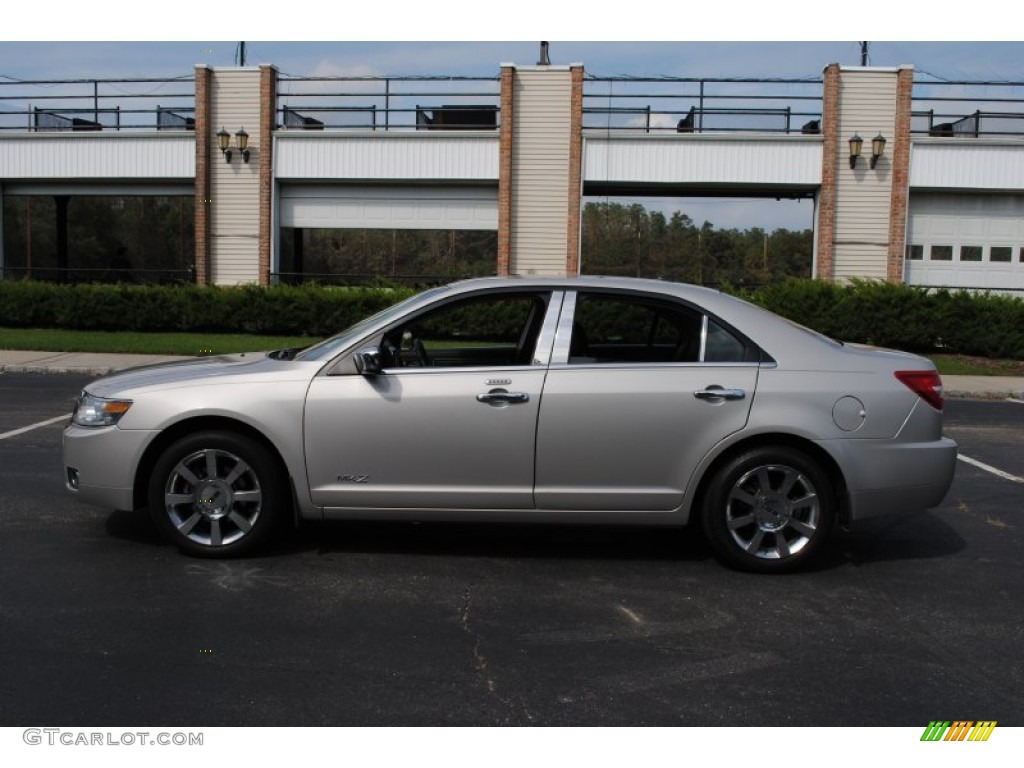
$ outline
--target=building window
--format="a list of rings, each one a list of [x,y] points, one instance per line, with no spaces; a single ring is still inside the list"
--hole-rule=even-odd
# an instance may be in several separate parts
[[[914,245],[908,244],[906,247],[906,260],[923,260],[924,250],[924,245]]]
[[[982,258],[983,250],[982,246],[970,245],[962,245],[960,248],[960,255],[959,257],[961,262],[981,262]]]
[[[930,251],[930,259],[934,261],[952,261],[953,247],[950,245],[932,245]]]
[[[990,249],[990,262],[1008,263],[1012,261],[1012,248],[1007,246],[992,246]]]

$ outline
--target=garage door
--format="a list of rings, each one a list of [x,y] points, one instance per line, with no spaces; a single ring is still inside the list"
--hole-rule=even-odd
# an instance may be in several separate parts
[[[1024,195],[960,195],[912,192],[910,198],[904,278],[909,284],[967,288],[1024,290]]]
[[[282,185],[280,200],[280,226],[285,227],[304,228],[351,229],[355,228],[390,229],[497,230],[497,187],[445,187],[302,185]]]

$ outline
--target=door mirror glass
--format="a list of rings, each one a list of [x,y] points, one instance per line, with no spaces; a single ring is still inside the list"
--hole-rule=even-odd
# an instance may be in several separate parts
[[[376,347],[369,347],[357,351],[354,356],[354,362],[359,373],[363,375],[376,375],[381,373],[382,367],[380,350]]]

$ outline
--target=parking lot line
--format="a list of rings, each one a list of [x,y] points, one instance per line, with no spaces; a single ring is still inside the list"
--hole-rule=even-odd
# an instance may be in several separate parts
[[[1019,477],[993,467],[963,454],[959,454],[958,459],[978,468],[993,474],[1004,479],[1019,483],[1024,483],[1024,478]]]
[[[70,418],[70,414],[66,414],[20,428],[6,432],[0,434],[0,440],[7,439],[30,431],[35,429],[62,421],[66,421]]]

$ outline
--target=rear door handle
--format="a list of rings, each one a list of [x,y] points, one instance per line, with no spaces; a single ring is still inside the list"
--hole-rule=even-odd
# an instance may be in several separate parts
[[[718,385],[711,385],[702,390],[698,390],[693,393],[695,398],[710,401],[737,400],[745,399],[745,390],[736,388],[724,388]]]

